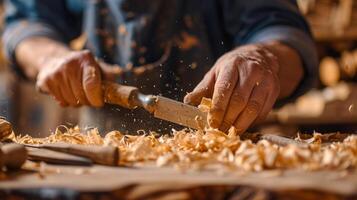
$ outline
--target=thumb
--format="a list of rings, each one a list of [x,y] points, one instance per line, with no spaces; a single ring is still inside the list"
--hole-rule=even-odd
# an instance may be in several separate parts
[[[212,95],[214,90],[215,76],[214,70],[211,69],[204,77],[201,81],[195,88],[192,92],[188,93],[184,98],[184,103],[192,105],[196,105],[195,106],[200,104],[202,98],[205,97],[210,98]]]

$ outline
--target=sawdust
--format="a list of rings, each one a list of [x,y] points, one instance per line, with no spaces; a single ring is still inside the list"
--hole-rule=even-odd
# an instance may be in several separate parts
[[[308,147],[304,148],[295,145],[279,146],[266,140],[261,140],[254,144],[251,140],[242,140],[231,130],[227,135],[219,130],[209,129],[202,131],[195,131],[187,129],[178,131],[174,129],[170,135],[163,135],[159,136],[155,133],[151,133],[144,135],[125,135],[117,131],[110,132],[103,137],[101,137],[97,129],[92,129],[84,133],[77,127],[61,130],[59,128],[52,134],[45,138],[33,138],[29,136],[16,136],[12,135],[12,139],[18,143],[31,144],[39,144],[61,142],[65,142],[74,144],[109,145],[118,147],[121,153],[119,165],[130,166],[137,164],[154,163],[159,167],[170,166],[183,170],[188,169],[194,169],[201,170],[205,169],[228,170],[259,171],[266,169],[296,169],[309,170],[332,169],[343,170],[357,167],[357,136],[351,135],[344,139],[343,142],[336,142],[328,144],[323,144],[320,137],[317,133],[311,138],[306,141]]]
[[[204,170],[215,170],[222,174],[228,171],[242,172],[261,171],[266,169],[279,171],[285,169],[318,170],[327,169],[340,170],[357,169],[357,135],[342,136],[341,134],[323,134],[315,133],[309,137],[305,135],[298,134],[295,140],[306,145],[300,146],[292,143],[285,146],[280,146],[264,139],[260,140],[255,143],[253,138],[243,140],[236,134],[236,130],[232,127],[227,134],[216,129],[206,128],[203,130],[194,130],[188,129],[178,130],[174,130],[170,133],[165,135],[159,135],[155,132],[145,133],[138,135],[125,135],[118,131],[112,131],[102,137],[96,128],[85,131],[80,130],[78,127],[68,128],[64,126],[59,126],[55,132],[44,138],[34,138],[28,135],[22,136],[13,134],[9,136],[13,141],[23,144],[40,144],[62,142],[74,144],[114,146],[120,149],[120,159],[118,165],[125,166],[135,166],[152,165],[153,163],[158,167],[162,167],[166,166],[173,167],[181,171],[189,169]],[[211,103],[209,99],[204,99],[199,107],[203,112],[208,112]]]

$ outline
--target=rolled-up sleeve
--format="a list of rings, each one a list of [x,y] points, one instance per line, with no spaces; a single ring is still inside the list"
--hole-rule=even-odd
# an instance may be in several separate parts
[[[7,0],[5,3],[5,29],[2,38],[6,57],[16,66],[15,49],[20,42],[28,38],[38,36],[43,36],[58,41],[67,42],[79,35],[78,18],[68,12],[67,8],[64,0]]]
[[[304,66],[304,77],[300,84],[292,96],[282,101],[284,102],[292,100],[299,96],[315,85],[316,82],[318,61],[315,44],[312,38],[308,25],[303,17],[300,13],[295,0],[255,0],[253,1],[226,1],[223,8],[227,11],[225,15],[225,26],[227,30],[232,36],[235,45],[242,45],[252,43],[259,43],[267,41],[279,41],[295,49],[299,54]],[[234,15],[232,9],[235,9],[239,16]],[[239,21],[235,18],[238,17]]]

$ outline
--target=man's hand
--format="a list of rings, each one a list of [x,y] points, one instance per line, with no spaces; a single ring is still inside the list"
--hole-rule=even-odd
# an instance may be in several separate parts
[[[208,116],[208,122],[211,127],[226,131],[233,125],[242,134],[253,122],[261,120],[265,118],[272,108],[280,93],[281,83],[279,77],[281,73],[280,64],[285,62],[280,62],[280,54],[264,45],[249,45],[240,47],[223,55],[215,64],[193,91],[185,96],[184,102],[189,104],[198,105],[203,97],[212,98],[212,106]],[[290,81],[290,87],[294,88],[299,82],[302,76],[302,68],[299,68],[300,71],[291,71],[298,77]],[[299,60],[298,54],[293,56],[292,63],[296,58]],[[285,52],[288,47],[283,45],[282,50]],[[288,57],[291,54],[284,54]],[[290,70],[294,70],[293,66]],[[283,44],[276,44],[278,46]]]
[[[42,63],[43,67],[41,67],[37,76],[37,80],[36,85],[39,90],[50,94],[63,106],[74,106],[87,105],[97,107],[103,106],[103,98],[101,85],[101,71],[99,66],[92,54],[88,50],[80,51],[70,52],[59,57],[48,58],[45,62]]]

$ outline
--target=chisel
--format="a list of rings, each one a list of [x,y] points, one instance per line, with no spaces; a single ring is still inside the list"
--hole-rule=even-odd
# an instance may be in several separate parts
[[[121,85],[111,82],[104,82],[103,85],[104,97],[105,103],[119,105],[126,108],[133,109],[141,107],[153,114],[154,117],[171,122],[184,126],[195,129],[201,129],[207,126],[207,117],[205,113],[201,112],[198,108],[184,103],[160,96],[150,95],[145,95],[139,92],[138,88],[130,86]]]

